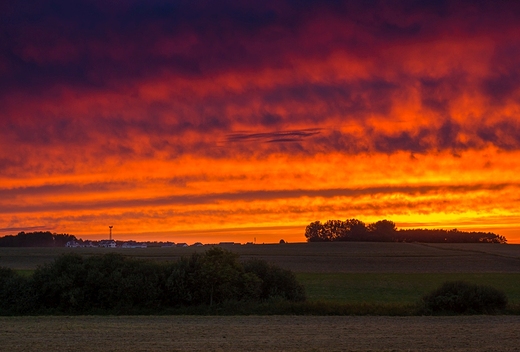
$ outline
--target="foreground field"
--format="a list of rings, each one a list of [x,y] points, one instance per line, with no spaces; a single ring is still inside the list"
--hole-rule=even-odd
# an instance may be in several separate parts
[[[312,317],[290,316],[209,317],[187,316],[161,317],[154,316],[138,317],[133,316],[119,317],[0,317],[0,350],[13,352],[24,351],[111,351],[115,352],[160,351],[427,351],[520,351],[520,337],[518,333],[520,317],[514,316],[421,317]]]

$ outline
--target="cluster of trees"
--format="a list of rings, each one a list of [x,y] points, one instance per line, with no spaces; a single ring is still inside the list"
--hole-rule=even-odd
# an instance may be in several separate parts
[[[0,267],[0,314],[28,314],[65,313],[69,314],[159,312],[169,308],[204,305],[211,306],[227,302],[261,302],[270,300],[305,301],[304,287],[298,283],[293,273],[260,260],[240,261],[238,255],[220,248],[215,247],[203,253],[197,253],[173,263],[160,263],[135,259],[112,253],[99,256],[83,257],[77,254],[67,254],[58,258],[53,262],[39,267],[31,276],[27,277],[18,274],[11,269]]]
[[[507,239],[503,236],[488,232],[466,232],[455,229],[451,230],[435,229],[431,230],[425,229],[414,229],[398,230],[394,222],[387,220],[381,220],[367,225],[363,222],[357,219],[349,219],[344,221],[340,220],[329,220],[324,223],[319,221],[313,222],[306,227],[305,236],[308,242],[354,241],[393,242],[423,242],[438,243],[442,242],[455,243],[507,243]]]
[[[21,232],[16,235],[8,235],[0,238],[0,247],[65,247],[66,243],[73,240],[77,240],[75,236],[67,234],[60,234],[52,233],[48,231],[44,232],[40,231],[41,232],[31,232],[29,233]]]

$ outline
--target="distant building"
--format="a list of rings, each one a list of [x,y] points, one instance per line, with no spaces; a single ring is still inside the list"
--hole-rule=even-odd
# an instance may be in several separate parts
[[[84,247],[98,247],[94,242],[90,241],[85,241],[83,244]]]
[[[175,246],[178,247],[187,247],[189,246],[185,243],[179,243]]]
[[[77,241],[73,240],[66,242],[66,247],[71,248],[75,248],[80,247],[80,245]]]
[[[100,240],[98,244],[99,247],[110,248],[116,248],[116,242],[113,240]]]
[[[147,244],[145,243],[141,243],[133,241],[129,241],[122,244],[122,248],[147,248]]]

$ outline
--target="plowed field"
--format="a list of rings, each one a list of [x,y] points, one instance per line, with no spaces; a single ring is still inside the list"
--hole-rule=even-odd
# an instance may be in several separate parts
[[[260,316],[238,317],[194,316],[142,317],[125,316],[121,317],[0,317],[0,350],[13,352],[50,351],[119,351],[123,352],[146,351],[440,351],[520,351],[519,316],[420,317],[327,317],[305,316]]]

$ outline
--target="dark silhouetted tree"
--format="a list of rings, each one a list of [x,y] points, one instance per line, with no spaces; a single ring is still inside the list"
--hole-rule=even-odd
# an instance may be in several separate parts
[[[424,242],[469,243],[507,243],[507,239],[503,236],[492,233],[476,232],[465,232],[454,229],[450,230],[438,229],[414,229],[398,230],[394,222],[387,220],[380,220],[367,226],[362,221],[355,219],[348,219],[344,221],[338,220],[328,220],[323,224],[318,221],[313,222],[306,227],[305,234],[308,242],[354,241],[373,241],[386,242],[390,241],[409,242]]]
[[[396,239],[397,228],[395,223],[391,221],[387,220],[381,220],[374,223],[368,225],[368,231],[371,237],[378,241],[392,241]]]
[[[65,247],[66,243],[72,240],[76,240],[76,236],[65,234],[60,234],[52,233],[48,231],[44,232],[40,231],[41,232],[31,232],[29,233],[21,232],[16,235],[8,235],[0,238],[0,247]]]
[[[306,228],[305,232],[305,236],[309,242],[321,242],[326,241],[321,234],[325,231],[324,230],[323,226],[320,221],[317,221],[310,223]]]
[[[346,236],[338,239],[341,241],[347,240],[354,241],[361,241],[366,238],[367,230],[365,223],[359,220],[355,219],[348,219],[344,222],[344,226],[346,230]]]

